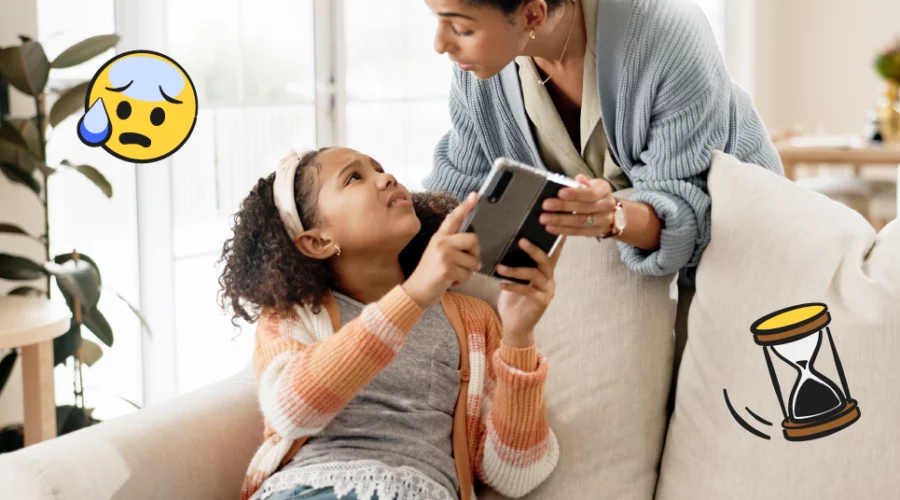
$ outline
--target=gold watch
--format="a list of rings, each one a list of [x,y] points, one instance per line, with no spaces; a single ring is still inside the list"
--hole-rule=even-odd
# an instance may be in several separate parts
[[[610,226],[610,230],[606,234],[599,237],[599,239],[606,239],[615,237],[620,235],[625,228],[627,221],[626,211],[621,201],[617,199],[615,210],[613,216],[613,220]]]

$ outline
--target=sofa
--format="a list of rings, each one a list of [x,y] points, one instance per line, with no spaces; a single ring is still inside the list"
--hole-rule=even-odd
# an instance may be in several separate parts
[[[900,372],[887,370],[900,350],[900,242],[900,222],[891,223],[878,235],[856,212],[774,174],[717,152],[709,175],[714,239],[698,267],[696,296],[678,288],[676,276],[640,276],[622,266],[614,242],[579,238],[568,241],[557,270],[558,294],[535,332],[537,343],[551,363],[546,394],[550,421],[560,445],[560,464],[548,480],[525,498],[618,500],[900,498]],[[225,381],[123,417],[0,457],[0,480],[4,497],[17,500],[78,499],[237,498],[246,466],[261,440],[263,425],[255,397],[255,381],[249,368]],[[824,304],[830,324],[813,332],[775,331],[781,337],[820,339],[812,358],[841,354],[843,363],[822,364],[814,373],[790,366],[767,370],[765,360],[780,363],[785,347],[769,346],[772,358],[762,356],[768,337],[751,328],[754,321],[779,308],[803,303]],[[821,379],[843,406],[858,402],[862,417],[823,415],[805,421],[790,384],[797,370]],[[498,292],[494,282],[477,276],[460,291],[495,303]],[[770,377],[776,371],[786,388],[775,397]],[[495,492],[478,491],[478,499],[501,499]],[[812,437],[804,441],[787,439],[788,431]],[[826,347],[824,339],[835,341],[837,347]],[[779,206],[776,217],[768,209]]]

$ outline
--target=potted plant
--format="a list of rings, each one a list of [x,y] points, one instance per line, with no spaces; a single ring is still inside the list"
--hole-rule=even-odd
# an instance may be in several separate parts
[[[21,45],[0,48],[0,79],[34,99],[35,116],[23,118],[1,117],[0,122],[0,172],[20,188],[28,190],[40,199],[44,217],[44,234],[32,234],[11,222],[0,220],[0,232],[41,242],[44,250],[44,262],[36,262],[26,257],[0,252],[0,279],[29,282],[39,279],[46,280],[43,290],[24,284],[9,291],[13,295],[36,295],[50,297],[51,281],[55,281],[72,313],[73,320],[69,331],[54,340],[54,361],[57,366],[72,361],[75,404],[57,407],[58,434],[63,434],[96,422],[85,405],[82,369],[95,363],[103,353],[99,345],[82,335],[85,326],[99,342],[112,347],[114,340],[112,328],[97,306],[103,288],[99,266],[88,256],[72,252],[51,257],[48,207],[50,179],[69,173],[82,175],[95,185],[104,196],[112,197],[112,187],[105,177],[94,167],[63,160],[59,164],[49,165],[47,161],[48,127],[56,127],[66,118],[83,109],[89,82],[85,81],[59,92],[54,104],[47,110],[47,82],[51,70],[73,67],[90,60],[115,46],[119,40],[118,34],[91,37],[67,49],[52,61],[48,60],[41,43],[20,35]],[[6,383],[18,356],[17,350],[0,355],[0,392]],[[12,428],[0,433],[0,452],[21,447],[19,429]],[[125,301],[147,328],[146,322],[135,307]]]
[[[875,70],[885,82],[885,93],[878,110],[878,119],[883,140],[887,142],[900,142],[900,37],[893,44],[889,45],[877,55],[875,62]]]

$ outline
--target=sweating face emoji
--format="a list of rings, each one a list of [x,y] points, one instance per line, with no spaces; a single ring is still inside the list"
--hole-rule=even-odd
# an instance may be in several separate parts
[[[164,55],[149,51],[133,51],[118,55],[109,61],[96,73],[89,86],[85,104],[86,113],[78,123],[78,136],[84,144],[92,147],[103,146],[106,151],[122,160],[141,163],[154,162],[170,156],[187,141],[195,125],[197,113],[196,91],[188,75],[179,64]]]

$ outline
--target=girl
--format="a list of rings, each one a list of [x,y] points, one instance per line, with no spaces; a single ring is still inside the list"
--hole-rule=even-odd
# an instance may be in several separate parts
[[[480,267],[478,241],[474,234],[456,232],[476,201],[474,193],[439,222],[456,201],[436,195],[412,195],[371,158],[350,149],[338,148],[291,154],[281,161],[276,172],[258,182],[235,216],[234,235],[223,248],[222,305],[232,308],[234,319],[259,320],[253,362],[259,382],[259,401],[265,421],[265,441],[250,463],[241,498],[268,499],[440,500],[473,498],[473,476],[507,496],[522,496],[544,481],[556,465],[559,447],[547,423],[543,394],[548,362],[535,348],[532,331],[555,293],[553,275],[559,252],[552,258],[524,240],[519,243],[540,265],[533,269],[501,269],[503,276],[527,280],[531,285],[504,283],[498,305],[500,320],[486,303],[446,291],[464,282]]]

